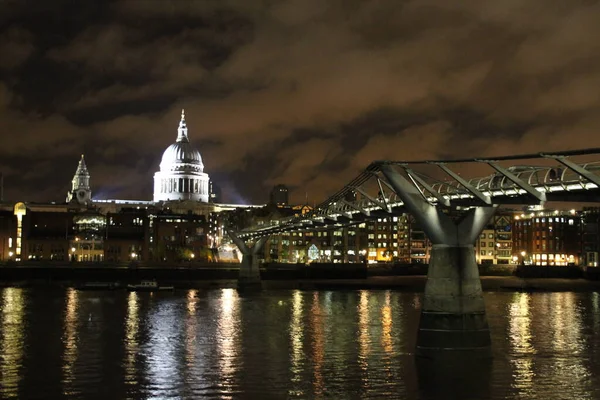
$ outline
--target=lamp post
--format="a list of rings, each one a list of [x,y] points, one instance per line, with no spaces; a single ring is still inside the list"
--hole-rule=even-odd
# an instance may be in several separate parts
[[[525,261],[524,263],[525,259],[526,253],[525,251],[521,251],[521,253],[520,253],[522,258],[521,263],[523,265],[525,265]]]
[[[76,248],[74,247],[71,248],[72,256],[72,261],[77,261],[76,256]]]

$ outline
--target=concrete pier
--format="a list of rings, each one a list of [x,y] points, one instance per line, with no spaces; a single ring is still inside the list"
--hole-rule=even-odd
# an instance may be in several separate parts
[[[478,268],[475,260],[474,245],[486,224],[492,217],[496,209],[483,194],[478,194],[484,204],[466,209],[452,209],[446,199],[441,198],[435,205],[428,202],[418,188],[390,166],[383,166],[382,172],[406,207],[418,222],[433,244],[417,341],[416,355],[429,358],[444,357],[453,354],[466,353],[477,358],[491,356],[491,341],[487,321]],[[469,190],[476,192],[475,188],[469,187]]]
[[[475,258],[473,246],[460,246],[434,245],[432,251],[420,320],[417,342],[417,355],[429,358],[433,358],[443,355],[440,353],[469,352],[476,357],[491,357],[490,348],[491,344],[489,328],[487,322],[480,278]]]
[[[228,232],[231,238],[243,254],[240,266],[237,286],[238,290],[249,291],[262,290],[262,284],[260,272],[260,259],[258,254],[263,247],[269,237],[267,236],[259,238],[253,243],[249,245],[232,232]]]

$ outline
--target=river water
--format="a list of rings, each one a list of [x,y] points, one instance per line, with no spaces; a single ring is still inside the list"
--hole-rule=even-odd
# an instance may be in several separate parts
[[[71,289],[3,288],[0,292],[0,397],[27,399],[43,398],[122,399],[311,399],[315,398],[354,399],[600,399],[600,296],[596,293],[486,293],[485,297],[493,344],[493,360],[483,364],[423,363],[414,359],[414,348],[422,294],[380,290],[348,291],[269,291],[245,297],[232,289],[177,291],[173,293],[130,293],[123,291],[91,292]]]

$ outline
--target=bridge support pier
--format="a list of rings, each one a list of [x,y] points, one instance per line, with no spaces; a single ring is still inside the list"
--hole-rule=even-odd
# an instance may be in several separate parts
[[[451,246],[440,244],[434,244],[431,253],[427,280],[423,302],[417,340],[417,355],[428,358],[435,358],[441,356],[445,353],[460,352],[469,352],[473,355],[485,357],[490,356],[491,344],[478,268],[476,263],[473,245],[467,246]]]
[[[239,271],[237,286],[238,290],[262,290],[262,283],[260,275],[260,259],[258,255],[268,238],[268,236],[262,237],[257,240],[250,246],[248,245],[233,232],[229,232],[230,236],[242,253],[242,260]]]
[[[475,257],[474,244],[495,211],[495,206],[475,207],[450,217],[440,206],[435,206],[427,202],[417,188],[390,166],[383,166],[382,170],[388,181],[407,208],[428,236],[433,245],[429,263],[428,276],[423,299],[417,342],[416,354],[421,357],[436,358],[458,355],[479,358],[491,357],[491,342],[478,268]]]

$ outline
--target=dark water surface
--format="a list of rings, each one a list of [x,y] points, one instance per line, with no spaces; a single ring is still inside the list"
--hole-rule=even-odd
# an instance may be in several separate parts
[[[0,398],[164,399],[243,398],[255,399],[318,398],[347,399],[600,399],[600,301],[598,293],[487,293],[485,297],[492,335],[494,359],[487,364],[420,363],[413,356],[421,295],[390,291],[266,291],[258,295],[242,296],[232,289],[167,293],[81,292],[76,290],[0,288]]]

